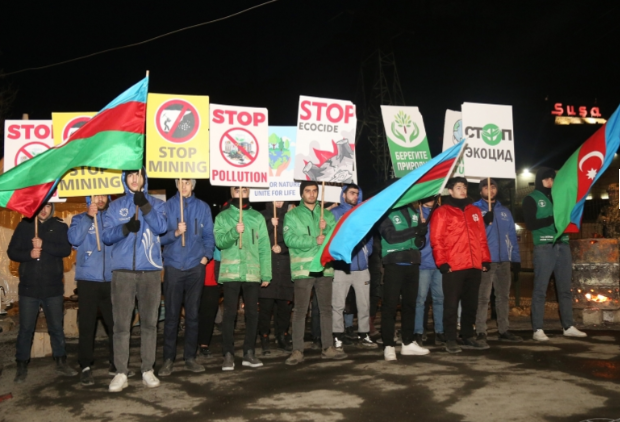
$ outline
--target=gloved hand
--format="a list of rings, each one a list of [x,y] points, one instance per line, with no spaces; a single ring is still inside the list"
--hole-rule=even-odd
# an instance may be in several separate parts
[[[428,230],[428,224],[426,221],[425,223],[419,222],[416,228],[417,230],[417,236],[424,236],[427,234]]]
[[[132,218],[131,220],[124,225],[123,226],[123,232],[126,236],[130,233],[137,233],[140,229],[141,224],[140,220],[136,220]]]
[[[494,214],[493,211],[489,211],[484,215],[483,220],[486,225],[488,225],[492,223],[494,218]]]
[[[144,206],[144,205],[148,204],[148,200],[146,198],[144,193],[142,192],[135,192],[134,195],[134,204],[140,207]]]
[[[414,242],[415,246],[419,249],[421,249],[425,246],[426,238],[427,237],[419,235],[415,237]]]
[[[517,273],[520,272],[521,267],[521,263],[519,262],[511,262],[511,269],[513,273]]]
[[[441,274],[446,274],[450,272],[451,270],[449,264],[445,263],[439,267]]]
[[[487,262],[483,262],[482,265],[482,266],[485,271],[489,271],[491,268],[491,263]]]

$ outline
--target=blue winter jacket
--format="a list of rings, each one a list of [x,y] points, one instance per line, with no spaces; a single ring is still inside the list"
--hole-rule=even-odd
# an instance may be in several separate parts
[[[424,247],[420,250],[421,256],[421,261],[420,270],[438,270],[433,256],[432,249],[430,239],[430,223],[426,234],[426,238]],[[428,222],[428,217],[430,213],[432,208],[427,208],[423,206],[422,211],[424,219]]]
[[[373,242],[372,235],[368,234],[353,250],[351,264],[348,264],[342,261],[338,261],[334,263],[334,269],[345,271],[345,272],[366,270],[368,267],[368,257],[372,254],[373,248]],[[331,210],[336,222],[348,211],[353,208],[353,206],[345,202],[345,189],[349,186],[345,184],[342,189],[341,196],[341,201],[339,205]],[[358,204],[362,202],[362,191],[360,187],[359,191]]]
[[[165,205],[167,220],[167,233],[161,237],[161,242],[164,247],[163,255],[164,259],[164,266],[169,266],[181,270],[187,270],[195,267],[199,264],[203,257],[212,258],[215,244],[213,229],[213,221],[210,208],[206,203],[197,198],[193,194],[188,198],[184,198],[183,214],[187,229],[185,235],[185,247],[182,246],[182,236],[175,237],[175,232],[180,221],[180,197],[178,193],[168,200]]]
[[[135,213],[134,196],[126,184],[126,171],[122,175],[122,181],[126,194],[112,202],[104,219],[104,229],[102,235],[103,242],[107,245],[112,245],[112,271],[118,270],[141,271],[156,271],[162,269],[161,245],[159,236],[167,231],[167,221],[165,213],[165,202],[148,194],[148,179],[143,168],[145,182],[143,191],[151,207],[151,211],[144,215],[142,209],[139,209],[140,230],[136,233],[130,233],[125,237],[122,229],[123,225],[133,218]]]
[[[110,282],[112,278],[112,247],[108,246],[100,239],[101,252],[97,250],[97,245],[94,220],[84,212],[73,217],[68,232],[68,240],[77,252],[75,279],[98,282]],[[97,220],[100,236],[103,232],[103,222],[108,210],[98,211]],[[87,204],[90,205],[90,198],[87,198]]]
[[[517,241],[515,225],[511,212],[497,200],[492,206],[494,217],[493,224],[486,226],[487,240],[492,262],[521,262],[518,243]],[[488,212],[488,201],[481,199],[473,204],[480,209],[483,216]]]

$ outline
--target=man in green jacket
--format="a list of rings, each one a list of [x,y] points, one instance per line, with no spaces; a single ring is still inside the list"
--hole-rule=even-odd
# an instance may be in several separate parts
[[[328,266],[322,273],[311,273],[309,270],[311,263],[325,240],[325,235],[335,227],[335,219],[329,210],[325,210],[322,219],[320,207],[317,207],[318,187],[317,183],[313,181],[303,181],[300,186],[300,192],[302,199],[300,205],[285,215],[283,232],[285,244],[289,247],[292,277],[294,284],[295,298],[292,321],[293,352],[285,363],[289,365],[295,365],[303,361],[305,322],[313,286],[317,296],[320,313],[321,337],[323,350],[322,359],[343,359],[347,357],[342,351],[333,347],[332,326],[332,288],[334,269]]]
[[[271,266],[271,248],[264,218],[261,214],[251,208],[248,199],[249,189],[243,188],[231,188],[231,198],[225,205],[215,219],[214,230],[216,245],[221,251],[221,263],[218,282],[223,284],[224,300],[224,310],[222,326],[222,335],[224,360],[222,370],[229,371],[234,369],[234,322],[236,317],[240,290],[243,294],[246,331],[244,345],[244,356],[242,365],[254,368],[263,366],[262,362],[255,357],[254,348],[257,334],[258,320],[258,298],[259,288],[268,286],[272,277]],[[240,207],[244,211],[240,220]],[[241,194],[241,206],[239,198]]]

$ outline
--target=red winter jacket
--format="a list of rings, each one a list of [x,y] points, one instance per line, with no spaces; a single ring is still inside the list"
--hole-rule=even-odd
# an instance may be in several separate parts
[[[433,254],[437,267],[447,263],[453,271],[464,270],[473,268],[482,269],[482,262],[491,262],[490,253],[488,247],[484,222],[479,208],[470,204],[466,206],[464,211],[457,207],[448,204],[444,204],[435,210],[430,221],[430,237]]]

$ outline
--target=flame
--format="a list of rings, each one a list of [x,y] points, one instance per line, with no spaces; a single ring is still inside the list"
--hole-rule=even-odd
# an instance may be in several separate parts
[[[588,293],[584,295],[589,301],[598,302],[606,302],[610,300],[610,299],[605,296],[599,294],[595,296],[594,296],[589,293]]]

